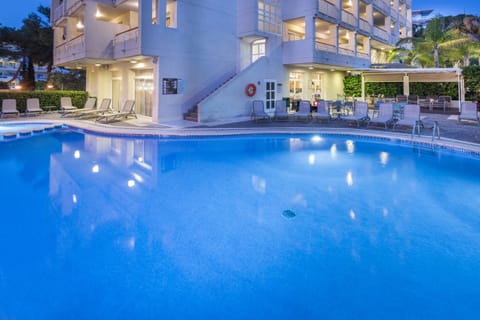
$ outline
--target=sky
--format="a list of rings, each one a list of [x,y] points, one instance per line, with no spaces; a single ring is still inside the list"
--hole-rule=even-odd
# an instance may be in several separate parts
[[[412,6],[414,10],[427,9],[434,9],[433,14],[439,14],[444,16],[461,14],[465,13],[480,16],[480,0],[412,0]],[[0,24],[4,26],[20,28],[22,24],[22,20],[27,17],[30,13],[35,12],[39,5],[50,6],[51,0],[15,0],[13,1],[9,1],[9,5],[4,5],[0,13]],[[1,1],[6,3],[6,0]]]

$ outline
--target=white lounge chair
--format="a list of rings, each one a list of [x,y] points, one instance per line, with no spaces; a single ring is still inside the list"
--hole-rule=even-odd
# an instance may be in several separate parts
[[[391,103],[381,103],[379,106],[379,111],[378,116],[369,120],[368,125],[373,124],[383,124],[385,128],[385,130],[387,129],[389,124],[393,123],[393,104]]]
[[[286,103],[286,101],[284,100],[277,100],[275,103],[275,109],[274,116],[274,120],[289,120],[290,115],[289,114],[287,110]]]
[[[67,112],[65,111],[77,110],[78,108],[74,106],[73,105],[70,97],[61,97],[60,102],[60,111],[63,113]]]
[[[138,117],[137,116],[134,109],[135,105],[135,101],[133,100],[126,100],[122,108],[119,112],[105,113],[101,115],[99,115],[96,119],[96,121],[101,122],[106,122],[104,123],[110,122],[124,120],[133,115],[136,119]]]
[[[77,115],[80,113],[93,110],[95,109],[96,98],[92,97],[89,97],[86,101],[83,108],[79,108],[75,107],[69,108],[67,104],[64,109],[63,105],[62,107],[62,117],[73,116]],[[71,99],[67,98],[65,102],[66,104],[70,103],[71,105]],[[70,99],[70,102],[68,102],[68,99]]]
[[[264,102],[261,100],[254,100],[253,103],[251,117],[253,120],[258,121],[259,119],[263,119],[270,120],[270,115],[265,112],[264,107]]]
[[[417,104],[408,104],[404,106],[403,111],[403,117],[396,122],[394,124],[393,129],[394,129],[398,126],[400,126],[419,127],[417,128],[423,127],[423,124],[421,120],[420,113],[420,106]]]
[[[366,121],[370,119],[368,115],[368,102],[356,101],[354,107],[354,111],[353,115],[341,116],[341,119],[347,121],[356,122],[357,126],[359,127],[361,122]]]
[[[293,114],[296,120],[303,118],[307,121],[311,119],[312,117],[311,112],[310,108],[311,109],[310,101],[306,100],[301,100],[299,104],[299,110]]]
[[[2,108],[0,117],[3,118],[4,115],[14,115],[18,117],[19,116],[19,112],[16,105],[16,99],[3,99],[2,102]]]
[[[43,112],[43,111],[40,106],[40,103],[38,98],[28,98],[26,102],[26,110],[25,112],[26,116],[33,115],[37,115]]]
[[[98,108],[87,108],[79,110],[73,115],[78,118],[84,118],[102,115],[109,112],[112,113],[113,111],[111,108],[111,99],[107,98],[104,98]]]
[[[480,121],[477,110],[477,104],[473,102],[462,102],[461,105],[460,115],[458,117],[458,121],[460,124],[462,120],[475,121],[476,121],[478,125],[480,125]]]
[[[318,100],[317,111],[317,112],[313,114],[313,117],[318,121],[323,120],[327,120],[328,123],[331,119],[331,116],[329,112],[329,107],[326,101],[324,100],[320,100],[319,102]]]

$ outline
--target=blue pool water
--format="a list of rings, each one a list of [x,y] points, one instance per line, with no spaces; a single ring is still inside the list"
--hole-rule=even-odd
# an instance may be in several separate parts
[[[477,157],[451,152],[441,152],[417,146],[341,136],[285,135],[208,138],[134,139],[93,135],[61,130],[42,135],[0,143],[0,208],[0,319],[478,319],[480,312],[480,161]]]

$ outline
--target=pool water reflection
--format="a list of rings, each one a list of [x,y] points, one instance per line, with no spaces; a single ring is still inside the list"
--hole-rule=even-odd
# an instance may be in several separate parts
[[[133,318],[226,318],[230,319],[273,318],[283,319],[420,318],[448,319],[475,317],[480,291],[480,228],[478,212],[480,205],[480,159],[451,152],[440,153],[416,147],[337,136],[290,135],[202,138],[134,139],[94,135],[62,130],[48,134],[0,144],[0,165],[4,170],[0,185],[1,216],[0,231],[0,318],[39,319],[65,318],[106,319]]]

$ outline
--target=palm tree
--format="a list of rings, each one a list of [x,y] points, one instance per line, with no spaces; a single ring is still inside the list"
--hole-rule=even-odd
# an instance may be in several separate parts
[[[445,35],[446,29],[442,17],[435,17],[428,22],[426,27],[424,31],[425,40],[431,43],[433,50],[433,57],[434,67],[439,68],[439,44],[445,40]]]

